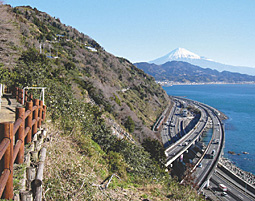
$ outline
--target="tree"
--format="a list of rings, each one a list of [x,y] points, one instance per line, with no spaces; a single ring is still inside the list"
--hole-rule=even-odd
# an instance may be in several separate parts
[[[19,59],[19,60],[24,62],[25,64],[38,63],[48,64],[48,61],[45,55],[41,54],[34,48],[31,48],[26,51],[24,51]]]
[[[148,138],[143,141],[142,145],[146,151],[150,153],[152,159],[153,159],[160,164],[159,165],[163,168],[165,163],[166,157],[164,152],[164,148],[163,147],[158,140],[154,139],[153,140],[149,138]]]
[[[130,116],[129,115],[124,125],[127,130],[128,128],[128,131],[132,133],[133,132],[134,132],[135,127],[135,123],[134,122]]]
[[[4,68],[4,65],[0,63],[0,83],[2,84],[6,84],[9,79],[10,75],[10,71],[6,68]]]
[[[119,153],[112,151],[111,150],[108,154],[109,166],[109,168],[112,173],[116,173],[123,178],[126,178],[127,174],[126,169],[128,166],[125,161],[122,155]]]

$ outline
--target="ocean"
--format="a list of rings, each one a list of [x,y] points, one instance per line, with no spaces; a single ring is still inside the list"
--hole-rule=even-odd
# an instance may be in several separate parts
[[[168,87],[163,87],[167,94],[176,96],[180,96],[201,102],[211,106],[219,110],[229,117],[224,121],[225,129],[225,140],[224,157],[232,161],[235,165],[244,170],[255,174],[255,85],[243,84],[230,84],[218,85],[176,85]],[[228,151],[236,152],[236,155],[229,154]],[[242,152],[247,152],[250,154],[245,154]]]

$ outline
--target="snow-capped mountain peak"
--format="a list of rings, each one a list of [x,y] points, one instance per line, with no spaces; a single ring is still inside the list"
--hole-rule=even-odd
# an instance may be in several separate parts
[[[167,55],[170,60],[173,60],[183,58],[198,59],[200,59],[200,56],[189,51],[183,48],[178,48],[172,51]]]
[[[242,73],[250,75],[255,75],[255,68],[239,66],[234,66],[223,64],[220,63],[212,60],[205,57],[202,57],[183,48],[177,48],[164,56],[148,62],[149,63],[153,63],[157,65],[161,65],[166,63],[167,62],[176,61],[180,61],[187,62],[191,64],[199,66],[203,68],[208,68],[215,69],[221,72],[225,70],[226,71]]]
[[[194,59],[200,59],[202,58],[198,55],[187,50],[183,48],[177,48],[166,55],[155,60],[148,62],[150,63],[161,64],[165,63],[169,61],[178,61]]]

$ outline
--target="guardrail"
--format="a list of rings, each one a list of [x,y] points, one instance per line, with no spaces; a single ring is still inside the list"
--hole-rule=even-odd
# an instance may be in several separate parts
[[[1,111],[1,106],[3,93],[4,91],[4,85],[2,84],[0,84],[0,109]]]
[[[199,186],[199,192],[200,192],[206,183],[206,181],[210,178],[213,173],[215,168],[216,168],[218,162],[221,154],[222,154],[225,140],[224,126],[223,128],[222,122],[221,124],[222,138],[220,144],[220,150],[217,154],[216,161],[215,159],[212,165],[207,172],[207,173],[202,179]],[[218,120],[220,122],[221,122],[220,118],[219,118],[217,113],[216,115],[215,109],[205,104],[199,103],[206,112],[207,113],[205,108],[209,109],[212,111]],[[209,148],[209,146],[212,142],[213,138],[213,135],[204,153],[196,164],[196,165],[200,163],[203,158],[204,154],[205,155]],[[192,173],[196,167],[195,165],[194,168],[192,169]],[[187,99],[181,98],[184,100],[189,100]],[[182,179],[181,184],[183,181]],[[208,113],[207,116],[209,115]],[[203,107],[205,107],[204,109]]]
[[[191,172],[192,174],[198,165],[204,158],[206,154],[209,149],[211,144],[212,144],[213,138],[213,134],[212,137],[207,146],[205,150],[204,151],[204,152],[199,159],[195,164],[193,168],[192,167]],[[187,177],[186,177],[179,183],[182,184],[184,182]],[[207,111],[206,112],[207,114]]]
[[[197,121],[195,126],[184,136],[177,141],[166,149],[165,151],[165,155],[168,156],[168,153],[166,153],[174,147],[177,146],[177,145],[182,143],[183,142],[188,138],[189,138],[189,137],[192,133],[196,131],[196,127],[197,127],[202,116],[201,116],[198,121]]]
[[[165,155],[168,156],[168,154],[167,152],[179,144],[181,144],[189,138],[192,133],[195,132],[196,132],[196,128],[197,128],[199,123],[202,118],[203,114],[203,110],[202,112],[203,109],[205,113],[207,113],[207,111],[202,107],[201,107],[202,109],[200,109],[201,115],[195,126],[190,131],[177,141],[165,150]],[[206,118],[205,123],[194,139],[179,152],[174,157],[167,161],[165,165],[166,167],[168,166],[175,160],[191,146],[201,135],[206,127],[208,119],[208,115],[206,115]],[[187,101],[189,99],[186,99],[182,98],[182,99]],[[179,99],[181,99],[180,97]]]
[[[218,169],[220,169],[223,173],[227,175],[232,179],[237,182],[241,186],[248,190],[247,194],[248,194],[254,198],[255,192],[255,186],[254,186],[250,184],[246,182],[248,181],[243,180],[243,179],[236,175],[226,167],[222,164],[219,161]],[[252,194],[248,193],[251,192]],[[219,171],[218,172],[220,175]]]
[[[8,122],[0,123],[0,160],[2,160],[0,166],[0,171],[1,175],[0,180],[0,197],[7,199],[13,199],[13,166],[14,162],[20,164],[24,162],[24,144],[30,143],[33,135],[37,132],[37,129],[41,127],[42,121],[44,121],[46,116],[46,107],[40,99],[35,99],[28,102],[26,100],[26,107],[16,107],[16,118],[15,122]],[[17,101],[20,97],[19,90],[16,90],[16,95]]]
[[[225,142],[225,133],[224,128],[222,123],[220,123],[222,134],[222,136],[220,144],[219,152],[217,153],[216,160],[215,159],[207,174],[203,179],[201,183],[200,187],[198,191],[200,192],[204,187],[206,185],[206,181],[209,180],[214,172],[215,168],[216,168],[223,151],[224,146]],[[216,114],[214,110],[211,109],[211,110],[215,115],[219,122],[221,122],[220,117],[219,119],[218,114]],[[206,106],[205,104],[202,105]],[[210,106],[209,108],[211,108]]]
[[[223,125],[221,122],[220,118],[219,118],[217,110],[216,110],[210,106],[207,105],[203,103],[199,103],[200,104],[209,109],[215,116],[220,124],[222,135],[222,139],[221,137],[219,152],[217,152],[217,156],[214,158],[216,158],[213,162],[213,164],[212,164],[207,172],[207,173],[203,178],[200,183],[198,192],[199,192],[203,189],[206,184],[206,181],[209,180],[214,172],[215,168],[216,168],[223,151],[225,140],[225,133]],[[195,101],[196,102],[198,103],[199,102]]]
[[[154,125],[152,129],[152,131],[160,131],[162,127],[164,121],[165,123],[166,119],[166,118],[169,114],[171,109],[173,108],[174,104],[171,100],[168,106],[163,112]]]

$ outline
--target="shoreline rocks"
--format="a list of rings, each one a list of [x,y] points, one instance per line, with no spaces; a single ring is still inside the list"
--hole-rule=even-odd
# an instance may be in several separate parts
[[[245,171],[234,165],[234,163],[228,159],[223,157],[221,157],[220,162],[226,167],[230,170],[236,175],[240,177],[245,181],[254,186],[255,186],[255,175],[253,173]]]
[[[232,155],[236,155],[236,153],[232,151],[228,151],[228,153]]]
[[[234,155],[239,155],[240,157],[241,153],[239,153],[237,154],[233,151],[228,151],[229,154]],[[249,154],[249,152],[242,151],[242,154]]]

